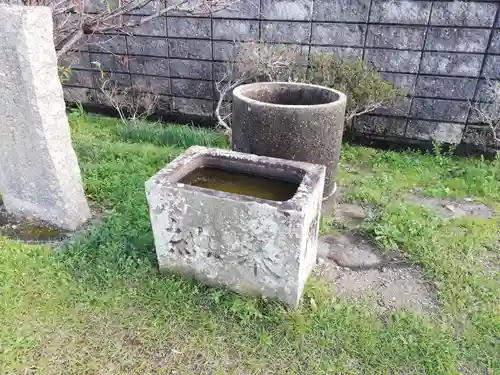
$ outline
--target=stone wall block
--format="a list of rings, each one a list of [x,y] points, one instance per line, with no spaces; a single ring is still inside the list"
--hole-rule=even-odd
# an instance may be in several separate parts
[[[237,18],[254,19],[258,19],[261,13],[260,8],[260,1],[250,0],[252,1],[242,1],[236,2],[226,9],[222,9],[213,13],[213,18]]]
[[[212,45],[211,41],[207,40],[200,40],[178,39],[168,39],[169,55],[170,57],[195,59],[210,60],[212,59]]]
[[[362,22],[366,22],[368,18],[368,14],[371,0],[314,0],[314,7],[313,20],[319,21]]]
[[[69,79],[64,84],[90,88],[94,87],[93,86],[93,72],[89,70],[82,70],[72,69],[69,73]]]
[[[169,77],[169,68],[168,59],[163,58],[151,57],[136,56],[130,58],[130,72],[134,74],[143,74],[160,76]]]
[[[153,36],[166,37],[166,17],[159,17],[154,19],[139,26],[135,27],[131,29],[131,33],[136,36]],[[142,18],[142,16],[127,16],[123,18],[125,22],[139,22]]]
[[[365,59],[368,64],[374,68],[380,70],[393,72],[412,73],[417,73],[419,68],[421,53],[414,51],[403,51],[380,49],[367,49],[365,53]]]
[[[224,78],[224,61],[232,60],[251,43],[268,43],[279,51],[289,48],[298,52],[306,67],[311,55],[321,53],[352,61],[363,59],[369,66],[378,70],[384,79],[404,90],[407,96],[386,107],[377,109],[371,122],[381,128],[380,124],[393,116],[399,121],[401,117],[445,125],[463,121],[461,101],[473,100],[490,101],[492,96],[485,86],[485,79],[500,80],[500,19],[495,20],[500,3],[489,0],[273,0],[242,0],[211,14],[192,14],[188,12],[174,12],[133,29],[133,35],[89,35],[89,47],[84,43],[77,45],[72,64],[69,56],[61,60],[61,66],[71,66],[76,72],[67,87],[85,87],[93,74],[84,72],[95,68],[90,62],[99,60],[107,73],[159,76],[180,84],[174,102],[186,112],[192,107],[196,114],[205,113],[203,100],[217,99],[217,93],[209,95],[211,80]],[[154,0],[143,9],[135,11],[124,19],[139,21],[142,16],[166,5],[164,1]],[[85,6],[97,9],[116,4],[116,0],[106,3],[101,0],[89,0]],[[72,90],[71,97],[86,96],[86,91]],[[199,4],[201,0],[187,0],[187,7]],[[424,140],[424,136],[412,135],[412,139]],[[450,111],[450,107],[459,106],[459,112]],[[434,100],[436,108],[432,108],[427,100]],[[180,99],[185,94],[196,99]],[[423,127],[432,125],[421,123]]]
[[[292,23],[288,22],[264,21],[262,24],[262,39],[264,42],[283,43],[308,43],[310,38],[311,30],[311,26],[309,22],[296,22]]]
[[[457,1],[444,2],[439,1],[435,1],[433,7],[430,22],[433,25],[473,26],[479,26],[483,27],[488,26],[492,26],[494,21],[497,8],[497,4],[491,3]]]
[[[404,136],[407,120],[403,118],[396,118],[392,117],[380,116],[365,115],[357,119],[355,126],[357,131],[363,134],[368,134],[380,136],[396,136],[400,137]]]
[[[313,0],[262,0],[262,18],[268,20],[300,20],[302,21],[311,20],[313,7]]]
[[[213,83],[209,81],[204,81],[192,79],[188,79],[172,78],[172,85],[171,89],[172,95],[177,96],[182,96],[194,98],[205,99],[213,99]]]
[[[91,53],[90,56],[91,63],[90,63],[92,70],[101,70],[106,72],[129,73],[129,60],[135,59],[126,55],[106,54]]]
[[[312,44],[335,45],[345,47],[363,47],[366,30],[366,25],[343,24],[325,23],[313,23],[312,34]]]
[[[447,75],[471,77],[478,77],[481,69],[483,55],[477,54],[440,53],[438,52],[424,52],[421,66],[420,73],[427,74],[437,74],[445,76]]]
[[[211,80],[212,78],[212,62],[206,61],[172,59],[170,62],[170,73],[171,77],[180,78],[193,78]]]
[[[168,37],[193,38],[211,38],[211,20],[206,18],[192,17],[189,18],[185,17],[170,17],[167,21],[167,31]]]
[[[427,141],[435,141],[441,143],[457,144],[461,142],[464,128],[465,128],[465,124],[450,123],[418,120],[409,120],[407,130],[405,136],[409,138]]]
[[[488,55],[490,56],[486,56],[486,59],[484,68],[482,76],[487,77],[491,79],[500,79],[500,56],[498,55]]]
[[[381,72],[381,76],[384,80],[393,84],[397,88],[404,90],[406,94],[413,94],[415,88],[416,80],[416,74],[411,74],[393,73]]]
[[[499,83],[499,81],[491,80],[490,79],[488,83],[486,79],[480,79],[478,86],[476,95],[474,99],[483,102],[489,102],[493,100],[494,95],[494,91],[491,86],[495,87],[494,86],[494,85]]]
[[[473,78],[438,77],[432,76],[425,76],[421,75],[419,77],[415,92],[416,95],[420,96],[459,99],[472,99],[474,95],[477,79]]]
[[[493,33],[488,51],[490,53],[496,53],[500,54],[500,30],[494,30]]]
[[[423,45],[425,33],[425,27],[387,26],[369,25],[366,43],[367,47],[393,48],[402,49],[421,49]]]
[[[336,56],[336,57],[352,61],[361,59],[363,51],[361,48],[340,47],[318,46],[311,46],[310,50],[311,54],[331,54]]]
[[[411,110],[410,115],[419,119],[465,122],[467,118],[469,107],[468,102],[464,101],[457,101],[434,99],[414,98]]]
[[[490,34],[490,30],[482,29],[470,29],[448,28],[429,28],[426,41],[425,48],[427,50],[458,52],[485,52]]]
[[[378,108],[373,111],[373,113],[378,114],[384,115],[401,116],[406,116],[409,114],[411,105],[411,98],[407,97],[401,97],[392,102]]]
[[[377,0],[372,2],[372,7],[370,17],[370,22],[383,23],[419,24],[426,24],[430,15],[431,5],[431,1],[396,0]]]
[[[227,20],[213,19],[213,38],[218,40],[241,41],[254,41],[259,39],[259,21],[235,20]]]
[[[168,57],[168,46],[166,38],[145,37],[137,36],[127,36],[128,53],[131,55],[144,55],[162,57]]]
[[[126,37],[122,35],[105,35],[95,34],[88,37],[87,41],[90,52],[104,53],[121,54],[127,54],[127,48]]]
[[[131,75],[132,83],[132,87],[137,90],[142,92],[149,93],[157,95],[170,95],[170,78],[152,76],[138,75]]]
[[[214,104],[212,100],[194,99],[190,98],[178,97],[172,97],[172,109],[174,112],[189,115],[193,115],[209,117],[213,116]]]

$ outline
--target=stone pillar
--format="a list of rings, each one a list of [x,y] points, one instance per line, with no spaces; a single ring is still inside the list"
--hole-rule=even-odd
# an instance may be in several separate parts
[[[72,145],[61,85],[58,76],[57,59],[53,39],[52,14],[48,7],[32,7],[0,5],[0,192],[7,211],[18,216],[38,219],[67,230],[74,230],[90,218],[90,212],[83,190],[79,166]]]

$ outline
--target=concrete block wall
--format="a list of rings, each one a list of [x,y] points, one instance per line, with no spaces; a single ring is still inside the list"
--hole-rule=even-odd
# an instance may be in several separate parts
[[[133,36],[115,35],[93,36],[90,45],[79,52],[73,67],[74,73],[65,88],[66,100],[96,104],[100,99],[96,91],[98,74],[92,68],[91,61],[99,61],[105,71],[114,71],[115,79],[125,86],[132,85],[161,96],[159,112],[206,116],[212,116],[217,95],[213,81],[219,75],[221,63],[241,41],[255,41],[296,46],[305,55],[316,52],[329,53],[349,59],[361,59],[381,72],[384,78],[407,91],[409,95],[395,104],[359,119],[356,125],[357,132],[365,137],[417,142],[435,141],[493,147],[488,131],[469,108],[469,102],[478,99],[489,102],[484,78],[500,79],[500,1],[386,0],[242,0],[228,9],[203,18],[176,14],[158,19],[135,30]],[[164,3],[156,2],[129,17],[145,16]],[[99,0],[94,0],[94,6],[99,7]]]

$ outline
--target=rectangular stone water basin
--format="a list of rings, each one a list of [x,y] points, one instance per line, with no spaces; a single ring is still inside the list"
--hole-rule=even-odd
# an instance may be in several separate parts
[[[221,285],[240,293],[276,298],[293,307],[297,306],[307,278],[316,261],[317,240],[325,174],[325,166],[196,146],[189,149],[146,182],[146,191],[159,266],[161,271],[168,271],[195,278],[208,285]]]

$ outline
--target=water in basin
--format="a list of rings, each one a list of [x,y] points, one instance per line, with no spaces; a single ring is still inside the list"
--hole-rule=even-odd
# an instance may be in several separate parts
[[[179,182],[195,186],[220,191],[276,201],[286,201],[293,197],[298,188],[299,184],[295,183],[271,178],[230,171],[211,167],[203,167],[194,170],[181,179]]]

